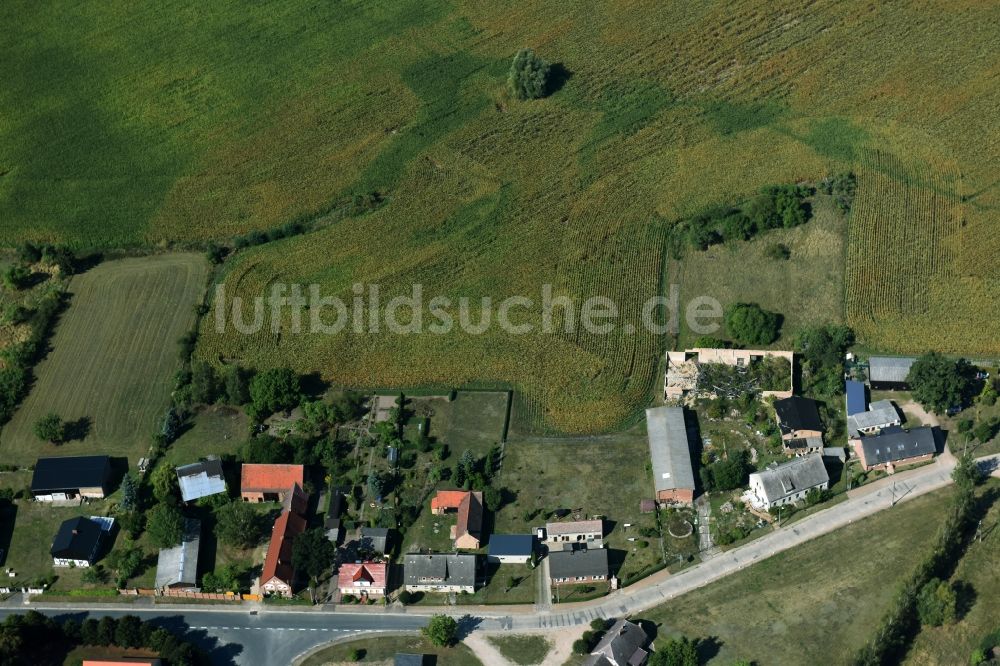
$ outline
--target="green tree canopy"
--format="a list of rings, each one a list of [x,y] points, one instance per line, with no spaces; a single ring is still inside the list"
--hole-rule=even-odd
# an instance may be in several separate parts
[[[523,48],[516,53],[509,72],[508,81],[511,91],[517,99],[523,100],[543,98],[548,93],[549,79],[552,66],[534,53],[533,49]]]
[[[150,482],[153,490],[153,494],[157,501],[161,503],[176,503],[179,499],[179,486],[174,466],[167,464],[161,464],[156,466],[150,476]]]
[[[295,570],[301,575],[307,576],[311,583],[311,588],[315,588],[319,577],[331,568],[334,562],[336,553],[336,547],[327,537],[325,531],[320,528],[314,528],[306,531],[295,538],[292,545],[292,563]]]
[[[184,517],[180,510],[173,504],[161,503],[152,508],[147,515],[147,531],[154,546],[158,548],[168,548],[181,543],[184,531]]]
[[[65,440],[66,434],[66,425],[58,415],[50,412],[38,420],[34,426],[34,432],[38,439],[56,444],[60,444]]]
[[[937,413],[944,413],[949,407],[965,405],[971,396],[974,384],[975,370],[965,359],[955,360],[949,359],[936,352],[930,352],[919,357],[911,367],[907,380],[912,389],[914,398],[925,407]]]
[[[765,345],[775,341],[778,337],[780,326],[780,315],[765,310],[755,303],[738,303],[729,307],[725,313],[725,323],[727,331],[733,339],[743,344],[760,345]]]
[[[250,398],[253,409],[260,418],[278,411],[291,409],[298,405],[302,396],[300,381],[298,376],[290,368],[275,368],[258,373],[250,382],[249,388]]]
[[[442,615],[434,615],[429,622],[422,630],[423,635],[435,646],[444,647],[453,645],[456,641],[458,629],[457,621],[450,616],[441,614]]]
[[[938,626],[955,621],[956,615],[956,607],[957,603],[955,589],[945,581],[935,578],[927,582],[920,591],[917,601],[917,612],[922,624],[930,626]]]
[[[237,547],[248,548],[260,542],[265,535],[265,522],[263,516],[254,509],[250,504],[239,501],[233,501],[217,509],[215,513],[217,521],[216,535],[225,544]]]
[[[698,666],[697,643],[684,637],[669,640],[664,643],[658,643],[656,651],[650,657],[648,662],[649,666]]]

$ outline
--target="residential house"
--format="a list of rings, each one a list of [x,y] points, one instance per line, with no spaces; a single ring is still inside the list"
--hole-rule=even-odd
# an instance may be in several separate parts
[[[305,518],[297,512],[284,508],[273,526],[271,540],[268,547],[259,585],[265,594],[275,594],[285,597],[291,597],[294,591],[295,577],[292,561],[292,551],[294,539],[305,531],[307,523]]]
[[[218,458],[210,458],[205,460],[175,468],[183,501],[190,502],[209,496],[226,492],[226,485],[221,462]]]
[[[688,436],[683,407],[658,407],[646,410],[648,440],[653,471],[655,496],[657,501],[666,504],[681,504],[690,505],[693,501],[695,485]]]
[[[874,390],[905,390],[909,389],[908,378],[911,367],[917,358],[911,357],[894,357],[874,356],[869,359],[868,379],[870,387]]]
[[[895,427],[900,427],[902,423],[901,416],[890,399],[873,402],[866,411],[848,415],[847,422],[849,436],[854,437],[874,435],[879,434],[884,430]]]
[[[755,509],[766,511],[776,506],[788,505],[804,500],[808,492],[814,489],[824,490],[829,487],[829,476],[822,459],[822,455],[815,452],[749,475],[749,488],[744,496]]]
[[[447,490],[439,491],[431,501],[431,511],[435,516],[454,511],[458,512],[456,525],[452,527],[450,536],[454,541],[455,547],[459,549],[479,549],[483,517],[483,497],[481,492],[475,491],[468,491]]]
[[[364,562],[360,563],[342,563],[338,572],[338,588],[341,594],[349,594],[361,598],[383,597],[386,593],[387,585],[387,564],[379,562]]]
[[[102,521],[81,516],[69,519],[62,522],[50,549],[54,567],[90,567],[97,558],[105,532],[110,531],[110,524],[106,530]],[[109,519],[113,524],[113,519]]]
[[[72,500],[79,497],[100,499],[106,497],[111,475],[110,457],[103,455],[83,456],[40,458],[36,461],[31,484],[31,492],[36,501],[59,501]]]
[[[388,551],[389,541],[389,528],[384,528],[361,527],[360,532],[360,550],[365,553],[384,554]]]
[[[396,653],[394,657],[393,666],[424,666],[425,662],[425,658],[423,654],[401,653]]]
[[[547,544],[576,545],[582,545],[594,548],[603,548],[603,521],[599,519],[593,520],[547,523],[545,531],[545,540]]]
[[[404,557],[404,586],[407,591],[439,592],[446,593],[475,592],[476,580],[477,556],[472,554],[411,554]]]
[[[160,590],[181,590],[198,591],[197,581],[198,563],[200,544],[201,520],[186,518],[181,544],[159,550],[155,581],[155,587]]]
[[[900,466],[909,465],[931,460],[936,451],[936,440],[933,428],[924,426],[907,431],[897,428],[893,428],[879,435],[852,440],[855,452],[864,470],[883,469],[890,473]]]
[[[823,428],[816,401],[798,396],[773,401],[784,450],[788,453],[793,453],[798,455],[821,451],[823,447]]]
[[[501,564],[525,564],[529,562],[534,551],[534,535],[501,535],[495,534],[490,537],[487,557],[488,561]]]
[[[646,664],[649,656],[648,645],[650,641],[649,637],[640,626],[625,619],[619,619],[605,633],[601,640],[593,649],[587,659],[583,662],[585,666],[642,666]]]
[[[587,548],[551,552],[548,556],[549,564],[549,572],[552,583],[557,585],[604,581],[609,579],[608,550],[601,548]]]
[[[243,464],[241,471],[241,496],[244,501],[255,502],[279,502],[284,500],[286,495],[294,485],[304,486],[304,466],[289,464]]]

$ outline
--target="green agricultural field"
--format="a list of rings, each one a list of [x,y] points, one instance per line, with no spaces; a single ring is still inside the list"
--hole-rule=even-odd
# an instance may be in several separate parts
[[[770,664],[843,663],[867,640],[889,606],[900,583],[909,576],[927,554],[949,504],[951,490],[942,490],[907,502],[785,552],[643,614],[641,618],[663,623],[660,636],[677,632],[692,638],[714,638],[720,649],[710,663],[729,664],[737,660],[764,661]]]
[[[361,655],[360,663],[389,664],[397,652],[431,655],[439,666],[481,666],[481,662],[477,659],[469,648],[460,643],[454,647],[446,648],[435,647],[426,640],[418,636],[404,636],[382,635],[376,639],[368,638],[337,643],[314,653],[303,660],[299,666],[332,666],[350,662],[350,654],[356,649]]]
[[[910,3],[819,2],[725,3],[641,0],[626,4],[380,1],[248,7],[230,0],[205,5],[183,0],[127,5],[99,3],[44,8],[16,0],[0,8],[9,77],[0,93],[0,243],[32,238],[106,247],[223,239],[326,210],[358,193],[380,192],[385,204],[364,216],[338,217],[311,234],[241,251],[228,262],[224,278],[229,296],[258,297],[276,281],[319,285],[324,295],[350,299],[355,283],[379,284],[386,300],[420,283],[427,297],[527,297],[535,301],[516,317],[536,328],[527,334],[452,332],[446,335],[292,334],[287,323],[249,336],[205,322],[199,354],[260,367],[288,364],[345,386],[511,386],[525,396],[524,422],[541,429],[588,433],[620,426],[647,404],[656,380],[657,356],[674,341],[642,328],[642,304],[663,291],[667,269],[692,275],[682,294],[704,291],[706,276],[664,261],[663,225],[711,205],[743,199],[765,184],[813,180],[852,168],[860,185],[840,266],[832,245],[815,257],[825,275],[799,282],[795,256],[785,268],[749,264],[746,274],[725,269],[722,298],[738,298],[729,285],[744,285],[787,315],[790,330],[817,319],[848,320],[868,347],[905,351],[935,347],[986,354],[999,351],[991,316],[998,308],[997,219],[1000,116],[992,53],[1000,9],[988,3],[965,3],[943,11]],[[542,285],[578,304],[596,294],[617,302],[619,324],[611,334],[588,333],[575,322],[566,330],[540,331]],[[517,103],[506,90],[504,79],[512,54],[525,45],[561,67],[557,88],[547,99]]]
[[[98,453],[129,457],[131,465],[146,452],[169,401],[174,372],[179,366],[179,339],[195,322],[194,306],[200,302],[207,277],[207,263],[198,255],[180,254],[108,262],[72,279],[69,287],[70,305],[58,323],[48,356],[36,368],[37,382],[9,424],[0,431],[0,454],[10,463],[29,464],[42,455],[75,455]],[[32,430],[36,420],[53,411],[66,421],[86,423],[87,437],[57,446],[39,441]]]

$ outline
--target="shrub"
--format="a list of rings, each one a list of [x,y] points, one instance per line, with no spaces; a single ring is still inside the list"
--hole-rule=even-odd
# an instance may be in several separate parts
[[[736,303],[728,308],[725,314],[725,323],[727,331],[732,338],[744,344],[765,345],[775,341],[778,337],[780,325],[780,315],[764,310],[757,303]]]
[[[768,258],[779,261],[788,260],[791,255],[791,251],[789,247],[782,243],[775,243],[769,245],[766,250],[765,253]]]
[[[938,626],[955,621],[956,615],[956,594],[952,586],[946,582],[936,578],[932,578],[921,589],[917,599],[917,612],[922,624],[930,626]]]

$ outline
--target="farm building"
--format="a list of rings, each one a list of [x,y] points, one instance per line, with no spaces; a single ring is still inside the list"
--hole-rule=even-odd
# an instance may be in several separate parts
[[[871,404],[868,410],[849,415],[847,421],[849,436],[854,437],[878,434],[888,428],[901,426],[901,417],[891,400],[881,400]]]
[[[454,541],[455,547],[461,549],[476,549],[480,547],[480,541],[483,518],[483,500],[481,492],[473,491],[440,490],[431,501],[431,510],[434,515],[441,515],[445,513],[454,511],[458,513],[456,525],[451,528],[451,537]]]
[[[864,470],[884,469],[890,473],[900,466],[914,464],[930,460],[936,452],[936,439],[933,428],[925,426],[906,431],[896,428],[879,435],[852,440],[855,452]]]
[[[295,575],[292,563],[292,545],[296,537],[306,530],[306,520],[302,515],[284,508],[273,526],[271,539],[266,555],[263,569],[260,579],[260,587],[265,594],[275,594],[285,597],[292,597]]]
[[[690,446],[683,408],[679,407],[658,407],[646,410],[648,440],[653,471],[655,495],[657,502],[675,504],[692,504],[695,485],[690,453]]]
[[[384,528],[362,527],[360,530],[360,549],[362,552],[378,554],[384,554],[388,551],[389,537],[389,528]]]
[[[556,551],[549,554],[549,572],[552,583],[558,585],[583,583],[608,580],[609,570],[608,550],[601,548],[587,548],[570,550]]]
[[[86,456],[39,458],[36,463],[31,482],[31,492],[36,501],[60,501],[71,500],[79,497],[100,499],[106,496],[111,475],[111,465],[109,456]]]
[[[499,535],[495,534],[491,536],[487,555],[488,561],[504,564],[525,564],[529,562],[534,549],[534,538],[531,534],[523,535]]]
[[[221,461],[215,458],[177,467],[176,472],[183,502],[192,502],[204,497],[226,492],[226,486]]]
[[[90,567],[96,559],[105,533],[110,531],[114,519],[107,519],[108,522],[82,516],[66,520],[61,524],[50,549],[50,553],[53,559],[53,565],[57,567]]]
[[[597,548],[603,548],[603,521],[599,519],[593,520],[551,523],[546,524],[545,533],[546,531],[545,542],[551,544],[582,544]]]
[[[407,591],[475,593],[477,556],[470,554],[411,554],[404,557],[404,584]]]
[[[338,573],[338,588],[341,594],[350,594],[361,598],[382,597],[386,594],[387,584],[387,564],[380,562],[364,562],[362,563],[347,563],[341,564]]]
[[[816,453],[797,458],[749,475],[749,487],[744,496],[754,508],[765,511],[777,506],[787,505],[804,500],[808,492],[813,489],[826,490],[829,486],[829,475],[823,463],[821,454]]]
[[[803,454],[821,451],[823,447],[823,428],[816,401],[798,396],[773,401],[778,426],[781,434],[783,448],[787,453]]]
[[[584,666],[641,666],[646,663],[649,653],[646,648],[650,640],[644,630],[638,625],[623,618],[618,620],[605,633],[603,637],[591,651],[590,656],[583,662]]]
[[[875,390],[907,390],[909,386],[907,381],[910,369],[917,358],[912,357],[890,357],[878,356],[869,358],[869,367],[868,374],[870,387]]]
[[[200,546],[201,520],[186,518],[184,532],[181,543],[169,548],[159,550],[155,581],[155,587],[160,590],[169,589],[198,591],[197,582],[197,569]]]
[[[304,466],[291,464],[243,464],[241,471],[241,496],[243,501],[254,502],[264,502],[283,501],[294,485],[304,486]]]

